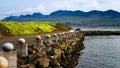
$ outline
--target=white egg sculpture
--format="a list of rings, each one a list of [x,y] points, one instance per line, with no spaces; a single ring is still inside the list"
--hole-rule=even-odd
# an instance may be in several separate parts
[[[7,59],[1,56],[0,57],[0,68],[8,68],[8,63]]]
[[[52,36],[49,34],[45,36],[48,38],[50,38]]]
[[[38,35],[37,37],[36,35],[36,40],[40,40],[41,38],[42,37]]]
[[[13,44],[8,42],[9,43],[5,43],[2,45],[2,49],[7,52],[8,52],[14,49],[14,45]]]
[[[62,32],[62,36],[63,35],[66,33]]]
[[[56,35],[58,34],[53,34],[54,37],[58,36]]]
[[[67,31],[70,32],[74,32],[74,30],[69,30],[71,31]]]
[[[60,36],[63,34],[59,33],[57,34]]]
[[[23,44],[24,43],[26,42],[24,38],[20,38],[19,37],[18,42]]]
[[[68,32],[65,32],[65,36],[67,33]]]

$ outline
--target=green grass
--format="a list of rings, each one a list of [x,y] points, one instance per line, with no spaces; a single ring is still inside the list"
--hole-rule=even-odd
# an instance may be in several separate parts
[[[19,22],[4,21],[0,21],[0,31],[2,34],[9,35],[27,35],[31,34],[46,33],[50,33],[56,30],[59,30],[60,28],[55,27],[59,25],[57,24],[55,24],[51,22],[21,22],[17,23]],[[62,27],[62,29],[65,29],[69,27],[66,26],[66,28],[65,27],[65,25],[64,28]],[[63,26],[62,24],[60,27],[62,26]]]

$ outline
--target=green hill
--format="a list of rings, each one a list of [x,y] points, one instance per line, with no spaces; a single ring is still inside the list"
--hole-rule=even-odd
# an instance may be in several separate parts
[[[55,24],[51,22],[21,22],[17,23],[19,22],[5,21],[0,21],[0,33],[6,35],[27,35],[32,34],[45,33],[49,33],[59,31],[63,31],[70,30],[70,27],[68,26],[57,23]]]

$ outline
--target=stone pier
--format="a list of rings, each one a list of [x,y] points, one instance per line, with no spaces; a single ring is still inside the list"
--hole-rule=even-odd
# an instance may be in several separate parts
[[[80,55],[80,51],[84,48],[83,42],[84,38],[84,36],[83,32],[79,30],[75,31],[76,30],[71,30],[71,31],[59,33],[53,34],[49,34],[45,35],[45,37],[44,38],[40,36],[41,35],[34,37],[35,41],[33,41],[33,44],[30,44],[28,45],[29,42],[26,43],[25,39],[21,38],[22,39],[18,39],[18,43],[13,45],[16,45],[16,51],[14,51],[18,53],[13,53],[11,55],[12,57],[11,59],[15,62],[16,60],[16,58],[14,59],[13,60],[13,54],[15,55],[14,56],[17,55],[17,62],[16,62],[17,64],[16,68],[75,68],[76,64],[77,66],[79,55]],[[7,53],[1,53],[0,51],[0,56]],[[11,64],[12,65],[11,61],[9,64],[9,65]],[[8,67],[11,68],[15,68],[13,67]],[[3,57],[5,57],[4,55]]]

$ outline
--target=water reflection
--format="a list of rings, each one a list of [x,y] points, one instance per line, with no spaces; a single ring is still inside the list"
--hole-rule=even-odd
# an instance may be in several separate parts
[[[75,67],[78,68],[120,68],[120,36],[88,36],[87,38],[86,36],[84,43],[85,49],[80,52],[84,53],[80,55],[82,56],[79,57],[79,64]]]

